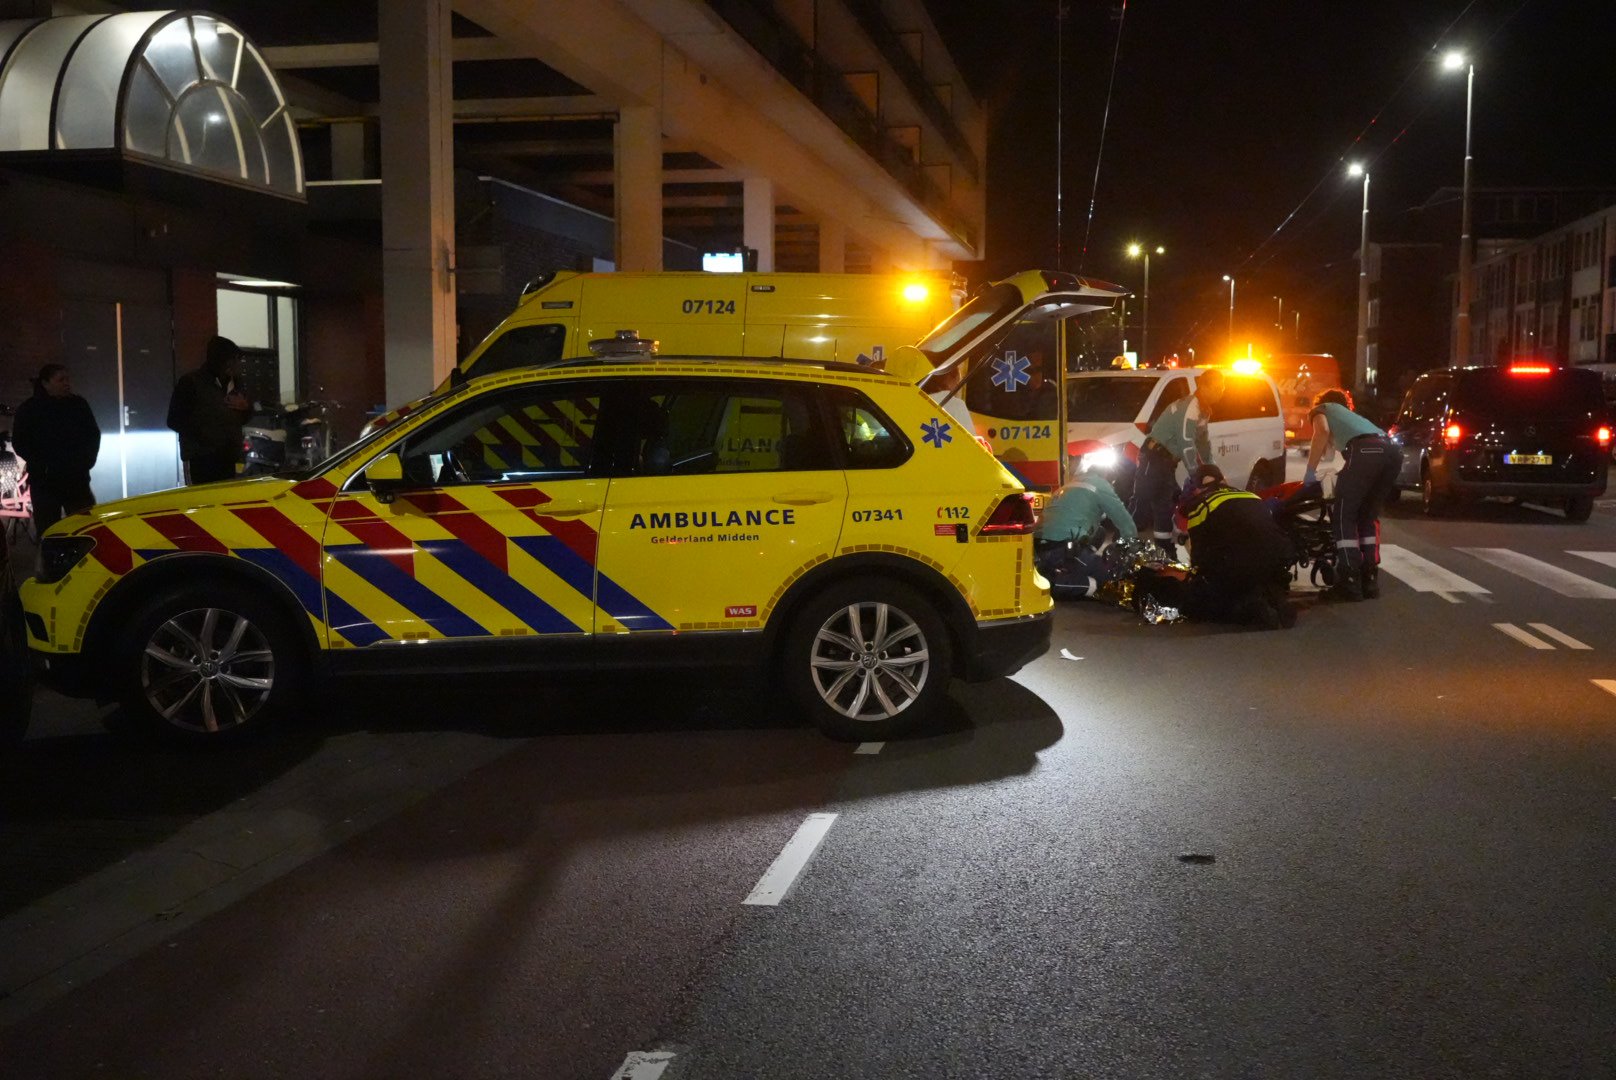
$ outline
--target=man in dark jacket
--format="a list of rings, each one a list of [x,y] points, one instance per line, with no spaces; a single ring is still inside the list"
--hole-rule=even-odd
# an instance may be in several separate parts
[[[242,430],[250,410],[248,400],[237,390],[234,368],[241,355],[239,347],[228,338],[216,336],[209,340],[203,365],[179,379],[172,395],[167,418],[167,425],[179,435],[181,455],[187,466],[189,483],[198,484],[234,478],[242,455]]]
[[[73,392],[69,371],[63,364],[47,364],[40,370],[34,395],[20,406],[13,421],[12,443],[16,453],[26,462],[30,483],[34,522],[39,535],[66,516],[87,509],[95,502],[90,486],[90,472],[98,458],[101,432],[88,402]]]

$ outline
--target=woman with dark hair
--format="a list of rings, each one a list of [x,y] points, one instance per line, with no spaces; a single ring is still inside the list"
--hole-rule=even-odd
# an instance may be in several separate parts
[[[73,392],[69,370],[64,364],[44,364],[35,380],[35,394],[18,408],[13,423],[12,441],[15,451],[26,462],[30,485],[34,524],[39,535],[63,517],[89,508],[95,502],[90,486],[90,472],[98,458],[101,432],[88,402]]]
[[[1341,599],[1356,600],[1378,597],[1379,523],[1380,509],[1393,488],[1402,462],[1402,450],[1378,427],[1353,411],[1351,395],[1343,389],[1333,388],[1319,394],[1310,413],[1313,435],[1303,484],[1316,483],[1316,466],[1331,447],[1343,456],[1343,466],[1336,475],[1332,511],[1338,557],[1336,579],[1330,593]]]

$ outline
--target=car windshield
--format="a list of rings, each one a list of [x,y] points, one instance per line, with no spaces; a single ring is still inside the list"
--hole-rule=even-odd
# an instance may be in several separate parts
[[[1599,376],[1594,372],[1559,369],[1544,373],[1513,373],[1507,368],[1465,371],[1457,381],[1453,404],[1455,409],[1486,419],[1500,421],[1570,419],[1588,416],[1605,411]]]
[[[1158,380],[1149,378],[1129,377],[1084,377],[1072,379],[1068,385],[1067,410],[1067,422],[1134,422]]]

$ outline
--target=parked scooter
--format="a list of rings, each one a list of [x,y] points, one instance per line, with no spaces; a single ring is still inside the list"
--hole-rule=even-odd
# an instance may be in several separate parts
[[[324,460],[331,452],[330,414],[337,406],[336,402],[321,400],[288,404],[260,403],[243,430],[244,475],[264,475],[305,468]]]

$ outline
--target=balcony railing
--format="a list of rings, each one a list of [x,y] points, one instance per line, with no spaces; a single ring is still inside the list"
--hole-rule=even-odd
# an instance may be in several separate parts
[[[890,138],[878,119],[851,88],[844,75],[820,59],[791,25],[781,18],[766,0],[706,0],[709,6],[770,65],[909,192],[929,213],[966,247],[975,248],[975,230],[950,203],[946,195],[915,160],[912,151]]]

